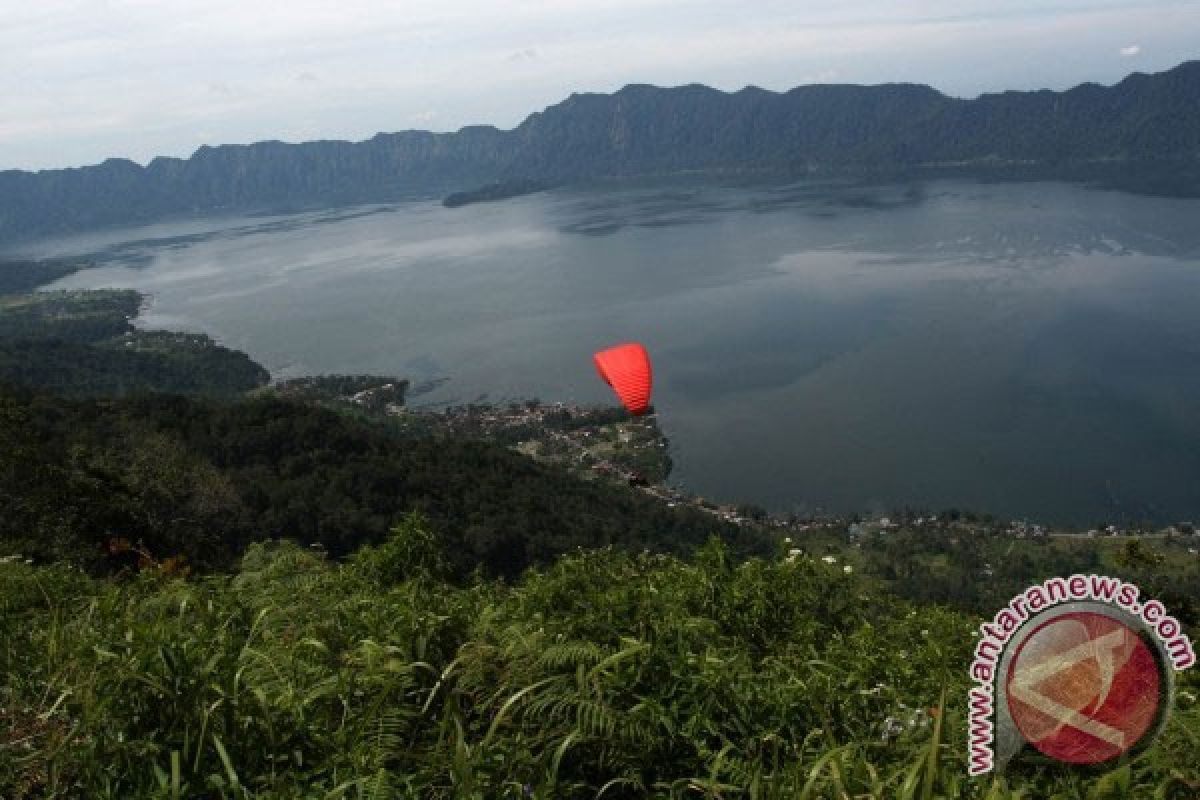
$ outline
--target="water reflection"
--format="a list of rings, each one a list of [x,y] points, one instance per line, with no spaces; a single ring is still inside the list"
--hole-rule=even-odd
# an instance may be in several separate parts
[[[1200,314],[1200,202],[1140,197],[1056,184],[913,183],[867,186],[846,182],[775,184],[673,182],[589,186],[450,210],[430,201],[274,217],[197,221],[41,243],[42,254],[92,253],[103,266],[66,278],[62,286],[132,285],[153,295],[142,324],[204,330],[252,354],[278,374],[339,371],[402,374],[425,383],[424,403],[521,397],[608,402],[587,358],[596,347],[629,337],[644,340],[656,358],[660,415],[675,448],[678,480],[703,493],[781,508],[964,507],[1054,521],[1093,522],[1111,518],[1177,519],[1200,516]]]

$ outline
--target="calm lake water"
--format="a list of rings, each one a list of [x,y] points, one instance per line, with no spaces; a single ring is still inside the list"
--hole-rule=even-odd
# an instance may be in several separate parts
[[[593,350],[628,339],[644,341],[656,362],[655,401],[677,465],[673,482],[716,499],[753,501],[777,510],[872,511],[899,507],[966,508],[1049,522],[1091,524],[1113,519],[1200,520],[1200,201],[1142,197],[1057,184],[932,183],[866,188],[834,185],[726,186],[665,183],[569,190],[450,210],[425,202],[276,217],[241,217],[160,225],[43,242],[31,249],[41,255],[93,253],[104,265],[60,281],[58,287],[134,287],[153,297],[140,324],[206,332],[264,363],[277,377],[319,372],[380,373],[446,381],[415,404],[534,398],[589,403],[611,402],[589,361]]]

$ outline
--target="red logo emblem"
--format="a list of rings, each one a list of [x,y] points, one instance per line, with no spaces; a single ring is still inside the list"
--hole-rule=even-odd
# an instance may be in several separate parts
[[[1118,620],[1100,613],[1079,611],[1063,613],[1043,622],[1022,642],[1013,657],[1006,678],[1007,701],[1011,717],[1023,737],[1043,754],[1067,763],[1094,764],[1110,760],[1137,746],[1152,730],[1159,717],[1163,686],[1155,654],[1138,633]]]

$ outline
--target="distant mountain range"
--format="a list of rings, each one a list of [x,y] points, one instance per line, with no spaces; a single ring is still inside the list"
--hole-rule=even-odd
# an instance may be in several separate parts
[[[526,181],[552,185],[599,178],[692,172],[814,174],[979,170],[1024,177],[1117,180],[1147,190],[1200,195],[1200,60],[1154,75],[1134,73],[1110,88],[1090,83],[1065,91],[1013,91],[958,100],[921,84],[809,85],[778,93],[751,87],[730,94],[700,85],[665,88],[632,84],[612,94],[577,94],[526,119],[512,131],[477,125],[445,134],[416,131],[381,134],[363,142],[325,141],[290,144],[275,141],[201,148],[188,159],[156,158],[144,167],[123,158],[74,169],[0,172],[0,241],[198,213],[326,207],[476,189],[483,184]]]

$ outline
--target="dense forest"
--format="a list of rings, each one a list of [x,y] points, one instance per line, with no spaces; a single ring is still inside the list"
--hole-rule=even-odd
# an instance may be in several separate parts
[[[15,293],[27,292],[93,265],[89,262],[70,259],[50,260],[8,260],[0,261],[0,295]]]
[[[268,382],[268,372],[242,353],[222,347],[205,335],[141,330],[131,324],[143,300],[136,292],[123,290],[43,292],[0,296],[0,383],[39,387],[65,394],[122,394],[146,390],[232,396]],[[0,274],[6,274],[8,264],[0,264]]]
[[[762,553],[768,546],[764,537],[693,510],[671,509],[638,494],[539,464],[495,442],[415,435],[308,403],[270,396],[232,402],[160,395],[70,401],[26,392],[3,392],[0,401],[4,421],[0,434],[0,500],[10,511],[0,519],[0,541],[40,560],[66,558],[98,568],[122,566],[130,555],[109,553],[108,544],[116,539],[137,543],[157,557],[185,557],[189,563],[210,568],[226,567],[253,541],[286,537],[321,546],[333,556],[345,556],[363,544],[380,541],[394,521],[413,509],[423,512],[446,542],[457,575],[481,566],[487,574],[514,577],[524,569],[575,549],[620,545],[626,548],[685,553],[718,532],[741,554]]]
[[[697,84],[670,88],[632,84],[612,94],[576,94],[527,118],[511,132],[475,125],[450,134],[415,131],[381,134],[362,142],[327,141],[290,144],[276,141],[199,148],[189,159],[157,158],[144,166],[120,158],[77,169],[0,172],[0,241],[196,213],[329,207],[466,191],[462,197],[483,199],[497,192],[481,185],[515,186],[700,171],[801,176],[920,169],[931,175],[968,168],[984,176],[1101,181],[1142,191],[1195,195],[1200,192],[1200,62],[1192,61],[1155,75],[1134,73],[1110,88],[1087,83],[1066,91],[1010,91],[961,100],[922,85],[809,85],[779,93],[751,87],[730,94]]]

